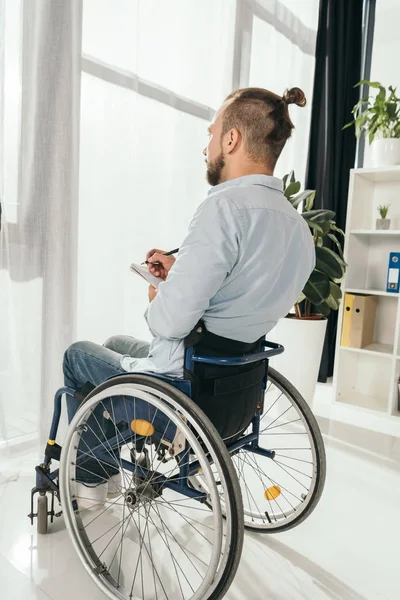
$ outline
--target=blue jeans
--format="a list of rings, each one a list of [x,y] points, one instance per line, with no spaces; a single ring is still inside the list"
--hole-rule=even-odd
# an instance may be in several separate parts
[[[63,363],[64,385],[79,391],[85,383],[89,382],[95,386],[99,385],[110,377],[126,373],[120,365],[121,355],[129,355],[135,358],[143,358],[148,356],[149,343],[129,336],[120,335],[109,338],[103,346],[90,342],[85,341],[72,344],[65,353]],[[108,420],[104,418],[102,408],[98,406],[88,421],[88,431],[84,433],[79,449],[84,452],[88,452],[88,449],[99,444],[99,438],[103,440],[113,436],[115,430]],[[95,460],[89,459],[81,468],[77,468],[76,479],[82,482],[89,483],[102,483],[110,476],[117,473],[119,469],[102,465]],[[71,421],[79,407],[79,401],[73,397],[67,396],[68,421]]]

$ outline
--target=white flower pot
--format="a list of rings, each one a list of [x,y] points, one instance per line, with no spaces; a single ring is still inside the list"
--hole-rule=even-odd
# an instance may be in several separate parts
[[[313,403],[323,348],[327,324],[327,319],[312,320],[288,318],[283,318],[267,336],[267,340],[283,344],[286,352],[270,360],[270,365],[286,377],[312,407]]]
[[[371,144],[371,159],[373,167],[400,165],[400,138],[388,138],[386,139],[375,139]]]

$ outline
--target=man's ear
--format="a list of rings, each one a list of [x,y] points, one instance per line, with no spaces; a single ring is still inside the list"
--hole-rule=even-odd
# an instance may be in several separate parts
[[[236,128],[233,128],[226,133],[224,137],[223,144],[225,154],[229,154],[233,152],[233,151],[237,149],[241,142],[242,136]]]

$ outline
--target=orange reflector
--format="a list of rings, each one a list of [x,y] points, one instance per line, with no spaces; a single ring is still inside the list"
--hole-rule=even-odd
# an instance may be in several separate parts
[[[272,486],[266,490],[264,495],[266,499],[266,500],[270,501],[275,499],[281,494],[281,490],[279,486]]]
[[[149,422],[145,420],[137,419],[138,420],[133,420],[131,423],[131,427],[132,431],[136,433],[138,435],[146,437],[149,436],[153,435],[155,430],[154,426]]]

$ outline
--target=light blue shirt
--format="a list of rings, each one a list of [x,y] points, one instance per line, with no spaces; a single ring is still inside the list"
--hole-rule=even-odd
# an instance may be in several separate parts
[[[183,376],[184,339],[202,317],[209,332],[228,338],[245,342],[253,342],[267,334],[293,307],[315,265],[315,248],[308,226],[302,217],[283,196],[281,180],[264,175],[250,175],[225,182],[211,189],[206,200],[197,209],[188,232],[166,281],[160,284],[158,293],[146,312],[145,317],[153,337],[148,358],[136,359],[124,356],[121,363],[126,371],[148,371],[176,376]]]

